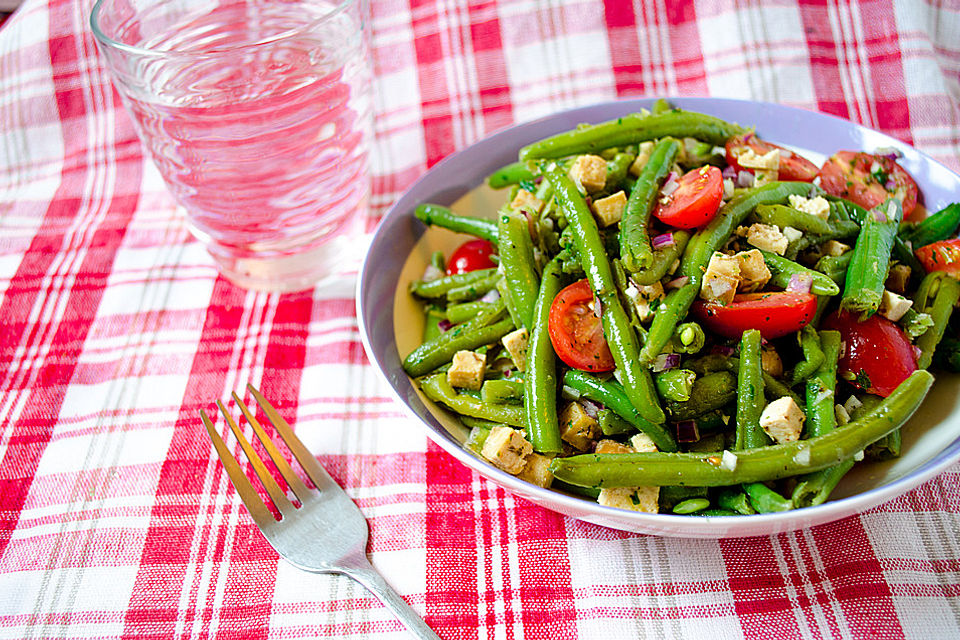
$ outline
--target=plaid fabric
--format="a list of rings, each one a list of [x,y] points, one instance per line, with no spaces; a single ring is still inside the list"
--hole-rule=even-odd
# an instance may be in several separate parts
[[[0,611],[0,637],[407,637],[393,617],[363,589],[345,578],[304,574],[277,560],[239,503],[200,426],[197,411],[250,381],[276,402],[320,461],[360,504],[371,525],[370,560],[444,638],[943,638],[960,636],[960,467],[862,516],[774,537],[709,541],[636,536],[585,524],[534,506],[479,478],[433,445],[393,402],[365,358],[357,330],[353,300],[354,264],[335,283],[304,294],[270,295],[245,292],[219,278],[211,261],[189,234],[140,146],[97,55],[87,21],[89,0],[28,0],[0,29]],[[494,130],[564,108],[622,96],[713,95],[779,102],[849,118],[912,143],[955,170],[960,169],[960,7],[955,0],[682,1],[371,0],[377,97],[372,228],[392,201],[429,166]]]

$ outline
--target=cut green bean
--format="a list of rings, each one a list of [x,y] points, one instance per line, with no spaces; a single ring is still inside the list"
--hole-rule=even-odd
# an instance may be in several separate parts
[[[497,341],[515,328],[513,322],[508,318],[502,318],[505,310],[501,307],[496,307],[480,314],[471,321],[455,326],[431,340],[423,343],[416,348],[404,359],[403,366],[408,375],[415,377],[427,374],[443,364],[450,362],[457,351],[474,349]]]
[[[568,483],[591,487],[684,485],[697,486],[726,486],[743,483],[772,481],[833,466],[851,458],[871,443],[885,436],[905,423],[922,402],[933,382],[933,376],[925,370],[916,370],[873,410],[863,417],[816,438],[768,446],[727,455],[727,459],[716,453],[655,453],[589,454],[553,459],[551,469],[556,478]]]
[[[703,376],[696,379],[691,388],[689,400],[682,402],[665,402],[668,411],[673,421],[692,420],[710,412],[720,409],[735,399],[737,392],[737,377],[728,371],[717,371]]]
[[[533,320],[529,335],[526,369],[524,378],[525,412],[525,422],[530,440],[536,450],[542,453],[559,453],[562,449],[557,404],[558,375],[555,355],[548,332],[548,318],[551,305],[561,288],[560,262],[555,258],[545,266],[532,316]]]
[[[689,401],[696,376],[695,372],[685,369],[674,368],[654,374],[654,381],[660,397],[667,401],[684,402]]]
[[[825,356],[820,343],[820,338],[816,330],[811,325],[807,325],[801,329],[797,336],[803,357],[797,364],[794,369],[792,375],[792,380],[794,384],[805,380],[814,374],[821,366],[824,361]]]
[[[497,379],[489,379],[484,381],[480,391],[480,398],[482,402],[489,404],[522,404],[524,397],[524,384],[522,380]]]
[[[631,274],[630,279],[638,285],[650,285],[662,279],[670,272],[672,267],[679,264],[679,260],[685,249],[691,236],[690,232],[685,230],[674,230],[670,232],[673,237],[673,243],[654,249],[652,262],[649,268],[640,269]]]
[[[411,284],[410,290],[413,295],[423,298],[445,298],[450,291],[476,285],[485,281],[496,275],[496,268],[480,269],[464,273],[455,274],[428,281],[417,280]]]
[[[931,318],[934,325],[916,339],[915,346],[921,351],[917,359],[917,367],[923,369],[929,367],[933,359],[934,353],[944,334],[954,308],[960,298],[960,282],[948,276],[943,272],[933,272],[925,277],[918,290],[915,306],[922,308]],[[928,293],[935,288],[935,294]]]
[[[627,270],[634,272],[652,267],[653,262],[653,253],[648,232],[648,224],[662,185],[669,173],[680,151],[680,145],[675,139],[665,138],[655,145],[631,192],[620,223],[619,235],[621,260]]]
[[[901,239],[910,243],[914,249],[935,242],[941,241],[954,236],[960,226],[960,203],[952,203],[943,209],[919,222],[914,225],[901,226],[899,233]]]
[[[497,243],[497,224],[493,221],[454,214],[449,208],[435,204],[421,204],[414,211],[415,216],[429,226],[438,226],[455,232],[473,235],[487,240],[495,244]]]
[[[765,446],[770,443],[770,439],[760,426],[760,416],[765,405],[764,396],[764,384],[761,363],[761,336],[759,330],[753,329],[743,332],[740,344],[740,361],[737,381],[736,438],[734,450],[752,449]]]
[[[536,177],[528,166],[528,163],[519,161],[507,165],[495,171],[487,177],[487,183],[491,188],[500,189],[518,184],[523,181],[533,181]]]
[[[792,501],[784,497],[761,482],[754,482],[741,485],[748,498],[750,503],[758,513],[771,513],[788,511],[794,508]]]
[[[539,276],[535,262],[534,250],[527,219],[524,215],[510,210],[502,210],[498,216],[499,252],[504,277],[509,284],[512,300],[521,324],[529,330],[532,326],[532,319],[534,308],[540,288]]]
[[[853,255],[847,272],[843,294],[840,303],[841,309],[858,314],[862,317],[870,316],[878,310],[881,301],[888,270],[893,243],[902,217],[902,209],[898,200],[892,198],[868,212],[861,224],[861,231],[853,250]]]
[[[457,413],[498,423],[519,427],[524,426],[524,410],[522,406],[504,404],[492,405],[484,403],[479,399],[468,394],[458,393],[448,382],[445,374],[435,374],[422,379],[420,383],[420,388],[429,399],[445,405]]]
[[[807,278],[810,282],[810,292],[817,295],[834,296],[840,292],[840,288],[832,278],[819,271],[805,267],[791,260],[768,251],[760,250],[764,260],[772,275],[770,283],[778,287],[785,289],[789,287],[794,277]]]
[[[448,305],[444,315],[448,321],[453,324],[458,324],[469,320],[473,318],[483,311],[487,311],[493,308],[495,303],[491,302],[475,301]]]
[[[760,222],[777,226],[781,228],[786,227],[791,227],[804,232],[815,235],[824,235],[834,232],[834,228],[827,220],[807,212],[798,210],[788,205],[776,204],[758,206],[751,217]]]

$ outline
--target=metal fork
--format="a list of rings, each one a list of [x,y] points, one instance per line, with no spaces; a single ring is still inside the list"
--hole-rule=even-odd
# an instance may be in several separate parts
[[[360,583],[381,601],[411,633],[420,638],[440,640],[418,615],[386,582],[368,561],[365,551],[368,538],[367,522],[358,507],[324,469],[296,436],[288,424],[257,389],[248,384],[248,389],[317,489],[310,489],[300,480],[256,418],[235,392],[232,396],[300,504],[295,506],[273,478],[220,399],[216,403],[282,518],[277,520],[262,500],[202,408],[200,415],[225,470],[257,526],[279,555],[296,567],[309,572],[343,574]]]

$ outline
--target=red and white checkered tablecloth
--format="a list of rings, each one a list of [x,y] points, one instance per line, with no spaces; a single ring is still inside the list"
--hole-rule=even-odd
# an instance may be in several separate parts
[[[219,278],[211,260],[191,236],[142,150],[95,49],[87,20],[91,0],[27,0],[0,29],[0,638],[406,637],[401,627],[375,599],[346,578],[305,574],[280,561],[258,533],[222,471],[196,415],[199,409],[252,381],[277,403],[321,462],[358,502],[370,523],[369,558],[442,638],[960,638],[960,465],[887,505],[831,524],[777,536],[713,541],[631,535],[568,519],[508,494],[465,468],[433,444],[390,398],[362,351],[353,300],[356,265],[348,265],[337,281],[309,293],[273,295],[246,292]],[[377,98],[372,227],[398,195],[435,162],[497,129],[573,106],[629,96],[710,95],[778,102],[842,116],[898,137],[960,171],[960,4],[955,0],[606,1],[514,0],[371,0]]]

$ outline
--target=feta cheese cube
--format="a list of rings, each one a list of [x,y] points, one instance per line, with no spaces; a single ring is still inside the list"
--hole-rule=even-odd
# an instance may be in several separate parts
[[[531,443],[524,439],[520,431],[506,426],[499,425],[492,428],[490,433],[487,437],[481,450],[482,457],[506,472],[515,475],[520,474],[526,464],[526,459],[533,451]]]
[[[486,361],[485,355],[471,351],[461,350],[454,355],[451,366],[447,372],[447,379],[450,386],[478,390],[482,386]]]
[[[911,308],[913,301],[905,297],[891,291],[884,289],[878,311],[880,315],[894,322],[900,320],[907,311]]]
[[[788,226],[786,226],[781,229],[781,232],[788,242],[788,244],[795,241],[800,240],[803,236],[803,232],[795,228]]]
[[[652,318],[659,303],[665,296],[665,294],[662,283],[658,281],[653,284],[641,286],[636,289],[636,294],[633,298],[635,308],[641,322],[645,322]]]
[[[640,432],[631,437],[629,441],[634,451],[639,452],[655,452],[659,450],[651,438],[647,434]]]
[[[792,442],[799,439],[805,418],[805,414],[790,396],[785,396],[769,403],[763,410],[759,421],[760,425],[767,434],[778,443]]]
[[[541,487],[548,488],[552,483],[553,475],[549,467],[552,458],[536,453],[532,453],[527,458],[524,466],[518,477],[531,483]]]
[[[581,155],[576,158],[569,171],[570,178],[588,193],[592,193],[601,190],[605,186],[607,169],[606,161],[602,157],[594,155]]]
[[[659,513],[659,486],[645,486],[643,487],[622,487],[601,489],[598,498],[598,503],[605,506],[647,513]]]
[[[561,434],[561,439],[577,449],[583,451],[588,450],[596,439],[600,436],[602,432],[597,421],[586,413],[582,405],[578,402],[570,402],[559,415]]]
[[[739,252],[735,256],[738,261],[740,282],[738,287],[742,291],[756,291],[762,288],[771,278],[772,274],[766,264],[761,253],[758,249],[753,249]]]
[[[593,201],[591,207],[599,226],[604,227],[620,222],[622,216],[627,204],[627,197],[623,191],[619,191],[604,198]]]
[[[747,147],[738,154],[737,158],[737,162],[741,167],[749,169],[757,169],[774,171],[778,171],[780,163],[780,153],[779,149],[773,149],[762,155],[758,155],[751,148]]]
[[[831,239],[822,244],[821,250],[824,255],[838,257],[851,250],[850,246],[844,243]]]
[[[643,169],[646,165],[653,150],[655,145],[654,141],[645,141],[640,144],[638,154],[629,169],[630,173],[634,176],[639,176]]]
[[[502,344],[511,357],[514,363],[520,371],[524,371],[528,348],[529,335],[526,328],[521,327],[505,335],[501,340]]]
[[[739,283],[739,260],[733,256],[729,256],[719,252],[714,252],[703,276],[701,284],[700,297],[705,300],[726,305],[733,301]]]
[[[511,203],[511,208],[538,214],[543,210],[545,203],[530,192],[524,189],[520,189]]]
[[[781,255],[785,253],[789,243],[787,238],[777,226],[761,223],[755,223],[750,226],[747,231],[747,242],[752,245],[760,249]]]
[[[830,211],[829,202],[822,196],[818,195],[811,199],[793,194],[788,197],[789,205],[795,209],[808,213],[824,220],[828,220]]]

